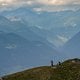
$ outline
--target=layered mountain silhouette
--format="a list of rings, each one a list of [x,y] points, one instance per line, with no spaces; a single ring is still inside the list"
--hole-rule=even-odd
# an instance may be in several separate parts
[[[48,39],[49,42],[51,42],[56,45],[55,42],[56,44],[56,40],[55,40],[57,35],[60,34],[58,35],[63,35],[63,33],[65,37],[70,37],[70,38],[76,34],[76,33],[80,31],[79,27],[80,25],[79,21],[80,17],[80,10],[74,11],[66,10],[68,11],[53,12],[48,12],[42,11],[44,12],[38,12],[34,10],[36,8],[32,7],[34,8],[30,7],[28,7],[24,6],[26,7],[21,7],[14,10],[9,11],[5,11],[1,13],[0,14],[7,17],[8,18],[10,19],[8,20],[14,20],[12,21],[17,20],[23,22],[25,24],[27,23],[33,27],[28,27],[30,28],[34,28],[36,27],[40,29],[41,30],[37,31],[39,29],[36,29],[36,33],[41,36],[46,37],[44,38]],[[63,45],[63,44],[62,40],[61,42],[59,38],[56,39],[58,39],[57,44],[59,40],[60,41],[62,45]],[[35,29],[32,30],[35,32]]]
[[[60,55],[58,51],[57,51],[53,48],[47,44],[43,42],[39,41],[30,41],[22,37],[21,36],[14,33],[8,33],[0,31],[0,69],[1,73],[0,74],[8,73],[10,72],[14,72],[22,69],[29,68],[33,66],[44,65],[42,64],[47,64],[47,63],[51,58],[53,56],[58,56]]]
[[[37,32],[36,34],[37,31],[33,31],[33,29],[29,27],[31,27],[30,24],[29,26],[27,22],[15,21],[11,21],[7,18],[3,16],[0,16],[0,30],[3,31],[10,33],[9,32],[15,33],[21,36],[22,36],[30,41],[41,41],[46,43],[54,47],[56,46],[50,44],[45,38],[46,37],[44,37],[41,35],[40,36]],[[40,34],[41,34],[40,28],[39,31]],[[31,26],[34,27],[36,26]]]
[[[0,14],[7,17],[8,19],[9,20],[13,22],[11,22],[14,26],[12,27],[17,26],[17,27],[12,29],[16,30],[20,30],[17,32],[23,36],[25,36],[26,28],[27,27],[24,27],[24,31],[23,28],[20,28],[20,26],[24,24],[24,26],[25,26],[30,27],[28,28],[33,30],[31,31],[38,33],[36,34],[46,38],[47,40],[53,44],[59,43],[60,42],[62,46],[65,43],[61,41],[60,40],[57,36],[59,36],[57,35],[62,36],[64,34],[65,37],[70,37],[70,38],[76,34],[76,33],[80,31],[79,27],[80,25],[79,21],[80,17],[80,10],[74,11],[69,11],[71,10],[67,11],[53,12],[44,12],[46,11],[41,12],[37,12],[34,10],[34,6],[32,9],[32,7],[28,7],[24,6],[26,7],[22,7],[12,10],[8,11],[4,11],[1,13]],[[20,29],[22,29],[23,34],[19,31],[21,31]],[[35,32],[35,30],[36,26],[38,29],[37,28]],[[9,29],[11,28],[12,30],[11,26]],[[37,39],[39,39],[38,37]],[[58,44],[57,46],[59,46]]]
[[[26,38],[27,36],[29,40],[38,40],[42,38],[40,37],[28,28],[30,26],[28,24],[24,25],[26,24],[19,22],[21,21],[11,21],[5,17],[4,16],[0,16],[0,30],[7,32],[11,32],[16,33],[20,35],[21,35]]]

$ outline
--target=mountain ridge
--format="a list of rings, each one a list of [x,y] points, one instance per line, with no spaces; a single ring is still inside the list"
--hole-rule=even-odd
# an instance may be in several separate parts
[[[69,79],[74,80],[79,80],[80,78],[80,73],[79,75],[80,69],[80,59],[77,58],[73,59],[67,60],[59,64],[52,66],[54,67],[50,66],[45,66],[34,68],[20,72],[13,74],[2,77],[3,79],[4,80],[26,80],[24,79],[29,80],[63,80],[61,79],[66,80],[71,80]]]

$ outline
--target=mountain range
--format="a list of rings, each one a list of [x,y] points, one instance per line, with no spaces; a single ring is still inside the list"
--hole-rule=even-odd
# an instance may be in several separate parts
[[[44,65],[48,64],[49,61],[54,58],[54,63],[60,60],[63,60],[67,58],[79,57],[80,55],[79,56],[80,49],[79,51],[80,43],[79,45],[80,37],[80,27],[79,29],[80,23],[80,10],[74,11],[70,11],[52,12],[37,12],[33,9],[22,7],[15,10],[0,12],[0,64],[1,62],[0,69],[1,73],[0,74],[1,75],[18,71],[35,66]]]
[[[50,42],[56,46],[60,46],[62,45],[70,39],[77,33],[80,31],[80,27],[79,29],[80,24],[79,21],[80,17],[79,13],[80,15],[80,10],[74,11],[68,11],[52,12],[44,12],[46,11],[41,12],[35,11],[34,8],[20,7],[20,8],[13,10],[8,11],[4,11],[1,13],[0,14],[6,17],[11,21],[20,22],[26,25],[26,22],[29,28],[33,29],[34,33],[35,32],[39,35],[44,37]],[[64,39],[65,37],[65,41],[61,40],[59,36],[63,37]],[[35,28],[37,28],[36,31],[35,30]]]
[[[1,75],[4,74],[17,71],[27,68],[30,68],[31,67],[45,64],[46,65],[48,61],[51,61],[49,60],[53,57],[51,56],[61,56],[61,54],[49,45],[46,43],[39,41],[31,41],[27,39],[26,39],[23,37],[14,33],[6,33],[1,31],[0,34],[0,69],[1,73],[0,73]],[[58,57],[57,60],[59,59]]]

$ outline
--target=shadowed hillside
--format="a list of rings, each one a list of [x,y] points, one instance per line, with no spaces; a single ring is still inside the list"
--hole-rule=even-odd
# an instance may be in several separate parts
[[[74,36],[65,44],[64,44],[63,48],[63,52],[66,53],[69,58],[72,57],[79,57],[80,55],[80,43],[79,45],[80,39],[80,32],[79,32]]]

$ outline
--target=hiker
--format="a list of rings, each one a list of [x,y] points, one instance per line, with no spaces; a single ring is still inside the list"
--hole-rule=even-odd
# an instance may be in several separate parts
[[[51,67],[53,67],[53,60],[51,60]]]
[[[59,60],[58,65],[61,65],[61,62]]]

